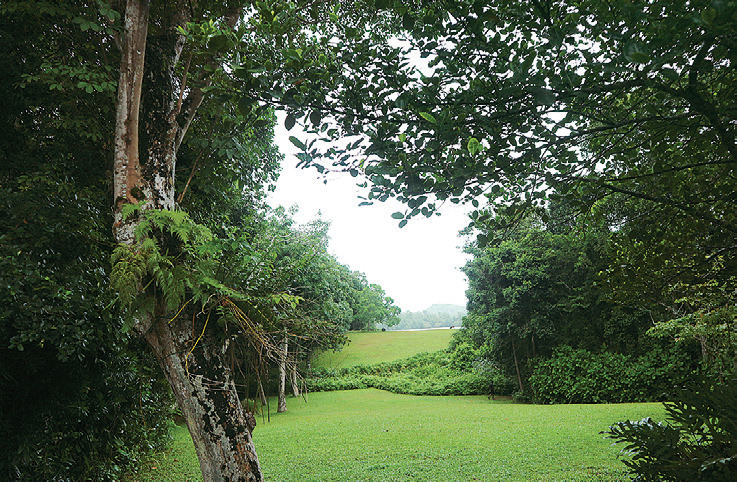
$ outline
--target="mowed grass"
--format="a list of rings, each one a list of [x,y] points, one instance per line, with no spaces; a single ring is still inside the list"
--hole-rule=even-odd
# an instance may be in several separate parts
[[[313,367],[332,368],[342,368],[362,364],[370,364],[393,361],[404,358],[423,352],[432,352],[447,348],[455,329],[435,329],[434,330],[404,331],[350,332],[348,336],[350,341],[340,352],[329,351],[321,353],[313,363]]]
[[[549,406],[516,404],[501,400],[491,401],[482,396],[458,397],[438,397],[399,395],[373,389],[309,394],[307,403],[299,399],[289,398],[288,413],[272,414],[270,423],[261,419],[253,435],[266,480],[272,481],[401,481],[411,480],[556,481],[613,481],[628,480],[617,457],[619,450],[599,433],[615,422],[630,419],[638,420],[646,416],[662,420],[664,412],[660,404],[568,405]],[[148,469],[129,480],[134,481],[201,481],[195,454],[185,427],[177,427],[174,448],[148,464]]]
[[[302,399],[288,398],[288,413],[271,414],[270,422],[259,416],[254,438],[266,481],[472,481],[625,481],[624,465],[617,458],[620,448],[613,445],[599,433],[617,421],[641,419],[646,416],[662,419],[665,412],[660,404],[564,405],[547,406],[514,404],[506,400],[491,401],[482,396],[442,397],[400,395],[373,389],[309,394],[307,404]],[[446,348],[454,330],[350,333],[351,343],[340,353],[323,353],[313,366],[335,368],[391,361],[426,351],[430,352]],[[130,475],[128,482],[202,481],[194,449],[186,427],[175,427],[173,447],[147,462],[140,473]]]

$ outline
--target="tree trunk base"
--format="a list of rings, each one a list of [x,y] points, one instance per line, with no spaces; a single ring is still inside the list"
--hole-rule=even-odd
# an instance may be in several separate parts
[[[160,363],[171,386],[182,414],[188,426],[200,463],[204,482],[243,481],[262,481],[263,477],[251,434],[255,424],[255,417],[243,410],[225,358],[225,350],[218,338],[213,327],[207,327],[205,314],[186,321],[181,317],[172,321],[162,318],[156,319],[145,337]]]

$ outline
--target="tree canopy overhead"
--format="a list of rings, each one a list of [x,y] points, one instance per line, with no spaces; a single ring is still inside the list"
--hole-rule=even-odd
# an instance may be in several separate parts
[[[400,46],[372,45],[368,39],[344,36],[334,46],[336,58],[346,67],[340,84],[325,94],[325,110],[337,123],[336,129],[324,131],[327,140],[361,134],[367,139],[349,146],[356,149],[307,150],[307,154],[363,153],[357,158],[337,157],[336,165],[361,165],[374,184],[374,196],[402,194],[407,197],[433,192],[442,197],[472,200],[482,193],[503,199],[542,199],[552,186],[564,193],[574,188],[603,195],[616,191],[675,206],[697,218],[705,218],[716,225],[729,227],[717,214],[695,213],[686,203],[661,197],[682,172],[701,168],[730,169],[736,154],[734,128],[734,5],[727,2],[559,2],[453,1],[426,2],[416,7],[396,7],[394,13],[402,14],[408,31]],[[429,62],[427,68],[421,68],[407,56],[414,51]],[[297,105],[294,110],[311,118],[305,110]],[[340,100],[339,109],[329,100]],[[661,192],[649,192],[657,184]]]
[[[367,202],[395,197],[407,203],[407,210],[394,216],[403,224],[412,216],[433,214],[440,201],[469,202],[480,209],[472,215],[477,225],[489,227],[491,237],[527,212],[560,198],[610,222],[613,229],[621,229],[633,246],[622,250],[621,269],[611,274],[629,280],[647,276],[649,289],[659,294],[681,282],[682,289],[671,300],[694,293],[689,287],[714,281],[720,294],[733,293],[737,222],[735,178],[737,120],[735,77],[737,8],[733,2],[705,1],[459,1],[377,4],[400,18],[406,33],[394,42],[373,45],[367,37],[345,35],[332,42],[335,60],[343,66],[341,78],[319,96],[287,107],[298,118],[315,121],[314,108],[326,115],[314,130],[321,138],[304,146],[302,164],[327,164],[365,175],[370,186]]]

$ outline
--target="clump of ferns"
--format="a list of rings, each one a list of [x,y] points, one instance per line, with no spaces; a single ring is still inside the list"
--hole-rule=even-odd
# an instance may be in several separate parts
[[[126,331],[138,321],[156,312],[158,307],[170,312],[176,312],[183,305],[188,290],[194,293],[195,298],[206,300],[213,293],[199,293],[197,278],[206,264],[216,262],[214,255],[218,250],[218,242],[207,227],[196,223],[184,212],[167,210],[141,210],[142,204],[126,206],[123,210],[123,217],[139,216],[132,244],[120,244],[114,250],[112,256],[111,288],[118,294],[118,299],[127,310]]]
[[[117,245],[112,255],[111,286],[117,293],[119,302],[127,309],[124,330],[132,328],[143,333],[151,324],[141,320],[150,320],[156,313],[175,319],[188,307],[199,307],[193,311],[207,316],[204,327],[189,352],[193,351],[204,334],[214,313],[225,347],[249,347],[273,363],[289,363],[279,346],[285,329],[295,317],[296,307],[302,298],[286,293],[252,295],[218,281],[228,242],[215,238],[208,228],[193,221],[185,212],[166,210],[143,210],[140,204],[126,206],[123,211],[124,218],[138,215],[138,223],[135,230],[134,243]]]

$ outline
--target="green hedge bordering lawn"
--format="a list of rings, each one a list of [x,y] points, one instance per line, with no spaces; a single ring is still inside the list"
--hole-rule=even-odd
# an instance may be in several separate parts
[[[611,353],[592,353],[586,350],[561,347],[551,358],[539,361],[529,380],[534,402],[547,404],[570,403],[619,403],[663,400],[664,394],[681,381],[690,377],[699,368],[693,356],[680,351],[657,348],[640,357]],[[497,367],[481,358],[469,344],[461,343],[452,350],[448,349],[430,353],[422,353],[396,361],[334,369],[316,368],[306,380],[308,390],[312,392],[374,388],[400,394],[421,395],[471,395],[488,394],[492,383],[495,394],[510,395],[517,389],[514,381],[504,376]]]
[[[556,352],[554,356],[541,362],[536,366],[530,379],[535,401],[539,403],[611,403],[644,402],[663,400],[664,394],[672,389],[678,383],[692,376],[698,366],[693,357],[686,353],[673,350],[655,349],[640,357],[636,357],[614,353],[592,353],[586,350],[561,347]]]
[[[443,350],[432,353],[422,353],[400,360],[370,365],[359,365],[335,370],[323,369],[313,370],[310,377],[306,379],[308,391],[324,391],[375,388],[399,394],[424,395],[470,395],[487,394],[493,382],[495,394],[511,394],[513,385],[496,369],[474,364],[474,356],[467,352],[471,349],[462,345],[453,351]]]

